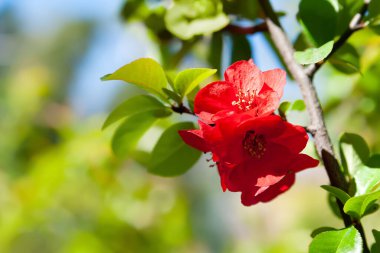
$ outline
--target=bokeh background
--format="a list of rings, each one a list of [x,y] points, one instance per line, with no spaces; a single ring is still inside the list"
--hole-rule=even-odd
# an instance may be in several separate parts
[[[326,225],[338,228],[344,226],[327,206],[327,194],[318,186],[329,182],[322,167],[304,171],[298,175],[298,183],[288,192],[270,203],[247,207],[241,206],[239,193],[222,192],[217,171],[206,162],[208,155],[204,155],[192,170],[177,178],[163,178],[148,174],[144,168],[131,159],[116,158],[109,147],[113,129],[101,131],[101,125],[112,108],[126,98],[142,92],[136,88],[120,82],[101,82],[100,77],[139,57],[151,57],[164,63],[158,37],[138,19],[126,22],[121,15],[125,1],[43,0],[0,0],[0,245],[0,252],[60,252],[64,253],[163,252],[305,252],[311,240],[310,234],[313,229]],[[325,115],[332,138],[335,143],[343,131],[360,133],[369,144],[373,152],[380,152],[380,38],[367,29],[354,34],[350,41],[360,52],[361,74],[342,75],[327,64],[318,74],[315,82],[325,109]],[[263,34],[247,35],[252,51],[252,56],[261,69],[265,70],[282,66]],[[282,21],[291,39],[295,40],[300,29],[296,19],[298,1],[273,1],[275,8],[286,13]],[[210,39],[206,37],[197,43],[196,47],[178,61],[177,68],[210,66],[203,54],[209,49]],[[227,32],[222,34],[225,45],[218,75],[231,63],[231,40]],[[289,78],[283,100],[292,101],[301,98],[297,87]],[[147,133],[139,145],[149,150],[157,139],[159,128]],[[364,224],[380,228],[379,214],[363,219]],[[294,113],[289,120],[300,124],[308,121],[303,113]],[[316,156],[311,142],[305,152]],[[178,50],[178,41],[167,46],[173,51]],[[162,1],[149,1],[153,9]],[[369,242],[373,241],[370,231],[367,231]]]

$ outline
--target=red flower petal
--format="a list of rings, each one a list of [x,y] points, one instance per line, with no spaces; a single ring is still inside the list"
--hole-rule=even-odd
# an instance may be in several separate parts
[[[225,80],[228,82],[233,84],[236,89],[242,91],[242,92],[247,91],[257,91],[257,93],[260,91],[264,83],[262,73],[256,65],[254,64],[252,58],[248,61],[240,61],[236,62],[229,67],[227,69],[224,74]]]
[[[274,70],[270,70],[263,72],[263,77],[265,84],[267,84],[272,90],[276,92],[279,99],[282,97],[283,93],[283,89],[286,83],[286,73],[284,70],[280,69],[272,69]]]
[[[296,174],[293,173],[286,175],[282,180],[277,183],[273,185],[268,187],[269,186],[259,188],[257,187],[247,191],[242,192],[241,196],[241,200],[242,204],[246,206],[250,206],[258,203],[259,202],[267,202],[271,200],[288,190],[294,184],[295,180],[295,175]]]
[[[273,139],[272,141],[286,147],[294,153],[298,153],[302,151],[305,147],[307,143],[308,139],[308,136],[304,128],[300,126],[293,125],[287,122],[284,122],[285,127],[282,134]]]
[[[234,109],[232,103],[236,98],[235,94],[236,94],[235,90],[232,84],[227,82],[221,81],[217,81],[219,82],[214,82],[209,84],[200,90],[197,94],[195,98],[194,105],[194,111],[197,115],[202,112],[206,112],[214,114],[220,111],[225,110],[233,111]]]
[[[201,130],[181,130],[180,129],[179,134],[184,142],[190,146],[203,152],[207,152],[211,151],[210,147],[209,146],[206,142],[203,137],[203,134]]]
[[[289,170],[293,171],[294,172],[298,172],[305,169],[310,168],[316,167],[319,163],[319,161],[305,154],[298,154],[293,160],[291,164],[289,166]]]

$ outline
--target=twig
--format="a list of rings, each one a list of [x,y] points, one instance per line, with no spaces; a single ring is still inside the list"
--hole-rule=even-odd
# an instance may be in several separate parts
[[[196,116],[195,115],[189,108],[188,108],[182,104],[178,104],[180,105],[172,105],[171,108],[174,112],[181,114],[185,114],[184,113],[192,115]]]
[[[363,5],[360,10],[351,20],[347,29],[341,36],[334,44],[332,51],[329,54],[324,60],[317,63],[313,64],[306,68],[306,72],[308,76],[312,79],[313,78],[315,74],[320,68],[336,51],[342,47],[351,36],[353,33],[365,27],[367,23],[363,23],[363,18],[368,9],[369,4],[372,0],[365,0]]]
[[[252,26],[240,26],[232,24],[227,25],[223,30],[226,31],[237,34],[247,35],[248,34],[254,34],[258,32],[267,31],[268,31],[268,28],[265,22]]]
[[[270,0],[258,0],[266,16],[265,20],[267,24],[269,33],[275,45],[287,66],[300,88],[309,115],[311,120],[311,127],[315,130],[313,134],[314,139],[318,154],[322,159],[331,184],[332,185],[341,189],[347,191],[348,184],[342,172],[341,172],[339,164],[334,154],[333,148],[327,132],[321,107],[314,85],[312,83],[311,79],[304,70],[295,60],[293,56],[294,52],[294,49],[289,39],[286,35],[269,1]],[[339,205],[342,216],[345,223],[345,226],[354,225],[362,235],[363,241],[363,252],[369,252],[362,226],[360,222],[354,223],[350,218],[342,209],[342,205]]]

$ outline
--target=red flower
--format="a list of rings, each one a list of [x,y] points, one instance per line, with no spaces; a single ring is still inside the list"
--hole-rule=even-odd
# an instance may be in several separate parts
[[[200,120],[201,130],[180,131],[180,134],[186,143],[191,146],[206,152],[210,150],[213,154],[213,159],[217,163],[223,190],[238,191],[242,192],[242,203],[245,205],[251,205],[260,202],[267,202],[288,189],[294,183],[295,173],[304,169],[317,166],[318,161],[304,154],[300,154],[306,145],[308,138],[306,132],[302,127],[293,125],[284,121],[278,115],[273,115],[257,118],[252,117],[250,113],[243,113],[220,119],[215,121],[215,126],[211,126],[204,124]]]
[[[254,117],[266,116],[272,114],[278,107],[280,99],[283,94],[283,90],[286,80],[286,72],[280,69],[277,69],[261,72],[251,59],[248,61],[239,61],[230,66],[224,73],[225,81],[219,81],[211,83],[200,90],[197,95],[194,102],[194,111],[201,119],[207,123],[211,123],[216,119],[230,114],[233,112],[238,113],[247,112]]]
[[[184,130],[179,132],[183,140],[189,145],[204,152],[212,152],[213,158],[217,165],[223,190],[229,190],[235,192],[241,192],[242,203],[247,206],[262,202],[267,202],[289,189],[295,181],[295,173],[308,168],[318,166],[318,161],[304,154],[300,154],[307,144],[308,136],[304,128],[290,124],[273,113],[278,107],[285,83],[285,71],[278,69],[262,72],[254,65],[253,60],[236,62],[225,71],[225,81],[213,82],[199,91],[195,99],[194,110],[199,118],[200,130]]]

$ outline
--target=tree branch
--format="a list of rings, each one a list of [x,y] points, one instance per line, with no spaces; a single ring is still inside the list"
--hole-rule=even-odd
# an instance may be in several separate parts
[[[366,25],[367,24],[363,23],[363,18],[368,9],[369,4],[372,0],[364,0],[364,3],[360,10],[351,20],[347,29],[341,36],[334,44],[332,51],[329,54],[324,60],[319,62],[315,64],[313,64],[306,68],[306,72],[308,76],[312,79],[315,74],[320,68],[336,51],[342,47],[351,36],[353,33],[365,27]]]
[[[233,33],[238,34],[246,35],[250,34],[254,34],[258,32],[267,31],[268,31],[268,28],[266,23],[265,22],[252,26],[240,26],[232,24],[227,25],[223,30]]]
[[[269,1],[270,0],[258,0],[266,16],[265,18],[270,36],[293,77],[299,86],[311,121],[311,128],[314,130],[313,135],[317,151],[323,162],[331,184],[332,185],[341,189],[347,192],[348,184],[342,172],[341,172],[339,164],[334,154],[333,147],[328,135],[324,120],[323,113],[315,88],[310,78],[305,71],[295,60],[293,56],[294,52],[294,49],[290,41],[286,35]],[[346,227],[353,225],[361,232],[363,240],[363,246],[364,252],[369,252],[362,226],[358,221],[355,225],[348,215],[343,212],[342,205],[338,204]]]

